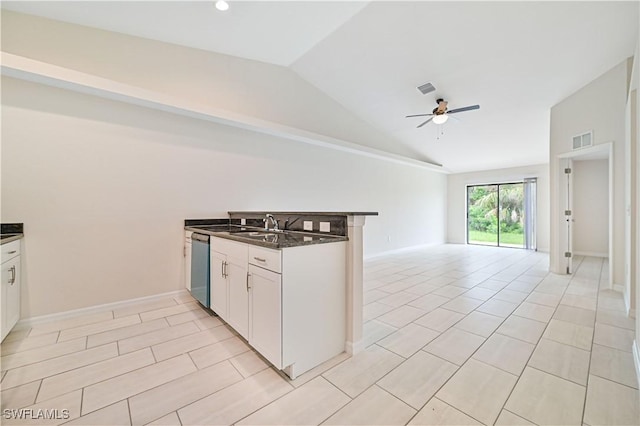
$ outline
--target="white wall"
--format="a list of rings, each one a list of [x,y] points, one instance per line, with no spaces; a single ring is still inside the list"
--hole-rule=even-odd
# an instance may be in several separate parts
[[[635,111],[635,137],[636,157],[633,163],[636,171],[636,190],[640,189],[640,148],[638,145],[640,142],[640,129],[638,103],[638,91],[640,88],[640,30],[638,36],[638,41],[634,58],[632,73],[631,85],[630,89],[635,94],[633,108]],[[634,359],[639,383],[640,381],[640,315],[636,312],[636,329],[634,343]],[[640,282],[640,226],[636,226],[636,257],[635,261],[636,267],[636,271],[635,279],[636,285]],[[636,311],[640,305],[640,293],[636,286],[635,296],[635,307]],[[636,192],[636,202],[634,214],[638,216],[640,209],[640,198]],[[640,22],[640,10],[637,18]]]
[[[466,173],[448,175],[447,220],[447,242],[461,244],[466,244],[466,186],[472,184],[495,183],[521,181],[525,178],[532,177],[537,177],[537,221],[536,238],[539,251],[549,251],[549,169],[547,164],[531,166]]]
[[[625,200],[625,123],[625,108],[627,96],[628,61],[624,61],[580,90],[551,108],[550,147],[551,221],[550,270],[557,273],[564,273],[565,261],[563,256],[564,248],[564,205],[558,202],[565,177],[559,175],[560,163],[557,155],[572,152],[572,137],[592,129],[594,145],[613,142],[614,177],[613,210],[613,262],[610,266],[613,271],[613,283],[621,286],[624,282]]]
[[[609,160],[583,160],[573,162],[573,250],[575,254],[580,255],[608,257],[609,229],[609,199],[608,195],[609,189],[608,177],[609,173]]]
[[[412,167],[311,146],[208,123],[12,79],[2,79],[2,222],[25,222],[23,318],[176,290],[182,287],[183,219],[190,218],[225,217],[229,210],[337,210],[378,211],[380,216],[367,219],[365,227],[365,255],[369,255],[410,246],[445,242],[446,175]]]
[[[179,98],[189,104],[200,104],[278,123],[355,143],[389,151],[395,149],[396,154],[412,156],[416,154],[402,144],[388,144],[389,137],[359,118],[288,68],[251,60],[161,42],[3,10],[1,15],[2,51],[113,80]]]

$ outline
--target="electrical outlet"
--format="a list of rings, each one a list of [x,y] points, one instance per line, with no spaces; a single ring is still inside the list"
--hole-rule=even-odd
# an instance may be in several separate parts
[[[246,225],[246,220],[245,218],[241,218],[241,225]]]
[[[320,222],[319,224],[319,228],[320,232],[330,232],[330,222]]]
[[[313,221],[303,221],[303,229],[306,231],[313,231]]]
[[[391,236],[390,235],[387,237],[389,243],[390,241],[391,243]]]

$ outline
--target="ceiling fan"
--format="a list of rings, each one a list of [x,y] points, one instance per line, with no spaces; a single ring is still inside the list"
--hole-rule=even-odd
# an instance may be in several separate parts
[[[433,110],[431,114],[421,114],[409,115],[405,118],[418,117],[430,117],[425,121],[416,127],[419,128],[423,126],[432,121],[436,124],[441,124],[445,123],[448,119],[448,115],[452,114],[466,111],[479,109],[481,107],[479,105],[475,105],[449,110],[447,108],[448,102],[441,98],[436,101],[438,103],[438,107]]]

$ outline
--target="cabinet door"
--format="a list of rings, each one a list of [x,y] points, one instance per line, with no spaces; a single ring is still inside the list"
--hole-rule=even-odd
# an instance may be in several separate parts
[[[228,320],[227,300],[228,294],[228,290],[227,279],[225,275],[225,270],[226,256],[211,250],[210,275],[210,309],[214,311],[221,318],[226,321]]]
[[[249,317],[249,302],[247,276],[247,267],[246,263],[242,264],[235,262],[232,260],[228,260],[227,269],[227,274],[229,294],[229,301],[228,322],[243,338],[248,339]]]
[[[250,265],[249,269],[250,279],[250,316],[249,343],[277,368],[282,369],[282,329],[281,320],[282,316],[281,295],[281,275],[261,268]]]
[[[191,237],[192,231],[185,231],[185,242],[184,253],[185,263],[184,261],[185,269],[185,288],[190,291],[191,289],[191,269],[192,247],[192,241]]]
[[[2,306],[0,315],[1,327],[1,340],[8,334],[19,319],[20,315],[20,256],[2,264],[1,274],[1,304]]]

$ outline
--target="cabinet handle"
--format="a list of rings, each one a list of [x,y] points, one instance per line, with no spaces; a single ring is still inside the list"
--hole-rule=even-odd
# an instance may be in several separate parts
[[[15,266],[12,266],[9,270],[11,274],[11,276],[9,280],[9,284],[12,285],[15,283]]]
[[[221,277],[225,278],[223,277],[225,277],[224,266],[225,262],[221,262]]]
[[[225,260],[224,265],[224,277],[227,278],[228,278],[228,271],[227,266],[228,268],[228,264]]]
[[[249,282],[251,275],[250,273],[247,273],[246,283],[247,293],[251,287],[250,288]]]
[[[8,254],[13,254],[17,252],[16,250],[12,250],[14,251],[9,251]]]
[[[254,256],[254,260],[261,262],[266,262],[266,259],[255,257]]]

